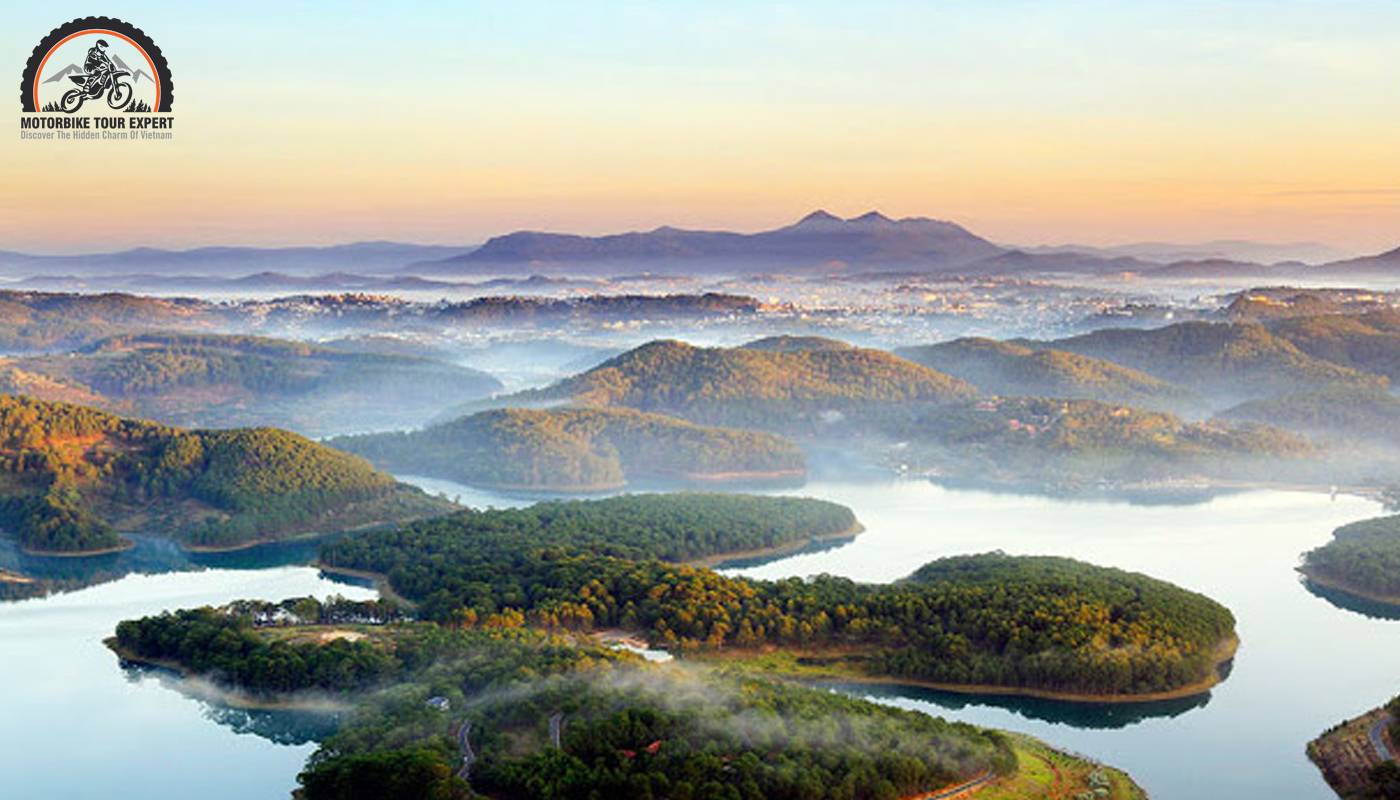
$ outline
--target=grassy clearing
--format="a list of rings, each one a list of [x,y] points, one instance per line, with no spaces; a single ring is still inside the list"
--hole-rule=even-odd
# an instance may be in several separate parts
[[[1146,800],[1147,794],[1124,773],[1057,751],[1030,737],[1011,734],[1019,765],[1015,775],[999,780],[976,791],[973,796],[979,800],[1026,800],[1031,797],[1053,800]]]

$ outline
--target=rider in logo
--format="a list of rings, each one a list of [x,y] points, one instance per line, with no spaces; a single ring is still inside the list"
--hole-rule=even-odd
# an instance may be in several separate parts
[[[109,75],[115,70],[115,66],[106,51],[109,45],[105,39],[98,39],[95,45],[87,51],[84,68],[88,75],[88,81],[84,89],[96,97],[96,91],[105,86]]]

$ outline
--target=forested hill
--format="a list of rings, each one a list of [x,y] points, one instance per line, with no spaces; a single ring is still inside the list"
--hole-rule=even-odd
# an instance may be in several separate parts
[[[485,411],[418,431],[342,437],[328,441],[328,445],[363,456],[381,468],[402,474],[416,474],[483,486],[552,491],[594,491],[618,488],[631,483],[793,480],[805,475],[805,459],[797,445],[770,433],[703,426],[670,417],[618,408],[565,408],[548,410],[508,409]]]
[[[1368,519],[1342,526],[1335,530],[1332,541],[1305,554],[1300,571],[1310,578],[1326,585],[1372,599],[1400,605],[1400,515]]]
[[[911,470],[935,468],[945,477],[982,483],[997,482],[1050,484],[1062,490],[1104,481],[1155,480],[1178,478],[1263,479],[1331,479],[1332,472],[1318,458],[1320,451],[1305,438],[1285,430],[1249,422],[1187,422],[1174,415],[1088,400],[1004,397],[913,410],[908,416],[891,416],[878,427],[886,435],[905,444],[892,454]]]
[[[368,424],[416,426],[451,404],[485,396],[503,388],[499,381],[485,373],[439,361],[402,355],[343,351],[305,343],[259,337],[184,333],[148,333],[105,338],[73,354],[12,359],[5,362],[5,388],[46,399],[92,403],[119,413],[130,413],[177,425],[231,426],[269,424],[320,434],[359,429]]]
[[[189,431],[124,418],[82,406],[0,394],[0,478],[6,490],[0,504],[0,520],[29,550],[69,552],[100,550],[120,546],[119,528],[170,534],[191,545],[229,546],[304,532],[336,530],[372,522],[404,520],[444,510],[447,505],[374,470],[367,462],[284,431],[264,428],[211,431]]]
[[[601,557],[682,562],[855,534],[859,527],[851,510],[837,503],[808,498],[709,493],[666,493],[625,495],[593,500],[549,501],[518,509],[471,510],[374,533],[375,541],[361,546],[347,540],[327,547],[322,554],[326,562],[400,577],[404,588],[414,597],[425,597],[443,588],[449,590],[458,571],[538,552],[587,552]],[[436,551],[448,557],[429,565],[420,564],[420,555]]]
[[[982,338],[964,338],[945,343],[897,349],[895,354],[967,381],[985,393],[999,395],[1030,395],[1071,399],[1088,399],[1162,410],[1183,410],[1200,403],[1187,390],[1142,372],[1099,359],[1055,349],[1037,349],[1021,344]]]
[[[1295,317],[1270,323],[1270,331],[1310,356],[1355,369],[1384,376],[1392,381],[1400,380],[1400,313],[1392,308],[1360,314],[1337,314]]]
[[[1300,385],[1299,392],[1250,401],[1222,411],[1217,417],[1225,420],[1251,422],[1273,425],[1325,439],[1339,440],[1347,444],[1347,449],[1379,445],[1400,446],[1400,398],[1381,386],[1322,386],[1316,389]]]
[[[1039,745],[1001,733],[772,679],[669,665],[650,665],[579,635],[508,627],[450,629],[426,623],[355,624],[324,618],[353,604],[300,598],[276,605],[247,603],[170,613],[120,623],[113,645],[125,656],[171,662],[239,691],[276,694],[310,689],[355,699],[357,709],[309,760],[298,795],[306,800],[349,800],[353,798],[588,797],[842,800],[917,796],[983,778],[1016,780],[1020,750]],[[1142,797],[1126,776],[1055,754],[1059,785],[1085,791],[1094,785],[1112,788],[1114,800]],[[1004,786],[1002,797],[1030,798],[1034,780]],[[473,761],[462,771],[462,738],[470,744]],[[291,608],[297,615],[268,616]]]
[[[882,351],[858,348],[801,349],[705,348],[665,339],[633,349],[579,375],[564,380],[548,388],[504,398],[502,402],[538,403],[565,400],[596,406],[618,406],[677,415],[699,423],[790,429],[812,424],[825,415],[877,415],[882,407],[943,402],[971,396],[975,390],[965,382]]]
[[[1386,386],[1385,378],[1312,356],[1259,323],[1186,322],[1151,330],[1109,329],[1046,343],[1024,343],[1030,346],[1043,346],[1113,362],[1183,386],[1217,403],[1218,408],[1253,399],[1298,391],[1299,387],[1348,386]]]
[[[778,513],[755,498],[743,502],[696,495],[685,501],[643,496],[568,505],[543,504],[524,510],[460,514],[373,533],[324,546],[321,559],[329,565],[384,573],[395,590],[420,602],[419,612],[427,618],[470,626],[534,625],[580,629],[619,627],[641,631],[652,643],[685,652],[725,648],[756,651],[768,645],[839,652],[855,673],[948,684],[988,684],[1021,690],[1068,692],[1104,696],[1170,692],[1208,685],[1235,623],[1229,611],[1205,597],[1147,577],[1070,562],[991,555],[959,560],[960,568],[926,567],[917,580],[880,587],[827,576],[771,582],[734,578],[673,562],[772,536],[771,524],[816,514],[823,530],[834,531],[849,516],[802,504]],[[699,547],[692,537],[700,530],[719,533]],[[808,530],[814,525],[805,521],[787,530]]]

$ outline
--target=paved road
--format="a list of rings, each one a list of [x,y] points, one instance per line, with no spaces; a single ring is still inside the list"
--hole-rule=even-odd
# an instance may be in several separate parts
[[[561,740],[563,713],[557,712],[549,718],[549,734],[552,745],[556,749],[562,749]]]
[[[978,788],[994,779],[995,776],[990,773],[985,773],[979,777],[965,783],[923,796],[918,800],[945,800],[965,792]]]
[[[476,758],[469,741],[469,736],[471,729],[471,722],[464,721],[458,731],[457,737],[462,754],[462,765],[457,774],[462,780],[469,780],[470,770]]]
[[[1394,756],[1390,751],[1384,733],[1385,729],[1394,719],[1388,714],[1372,725],[1368,733],[1371,743],[1382,762],[1393,760]]]

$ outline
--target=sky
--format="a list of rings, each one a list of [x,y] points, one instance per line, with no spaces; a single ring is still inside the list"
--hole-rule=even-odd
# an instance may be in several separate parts
[[[814,2],[305,2],[247,0],[237,4],[108,1],[99,11],[143,28],[165,53],[173,72],[175,139],[164,142],[20,141],[16,98],[14,132],[0,143],[0,250],[71,252],[154,246],[318,244],[375,239],[466,244],[517,229],[600,233],[670,226],[756,230],[789,223],[816,207],[847,217],[867,211],[951,219],[994,241],[1013,244],[1186,242],[1225,238],[1325,242],[1358,253],[1400,246],[1400,2],[1386,0],[1106,2],[1032,1]],[[18,80],[30,51],[49,30],[93,8],[60,1],[10,5],[0,26],[0,59]]]

